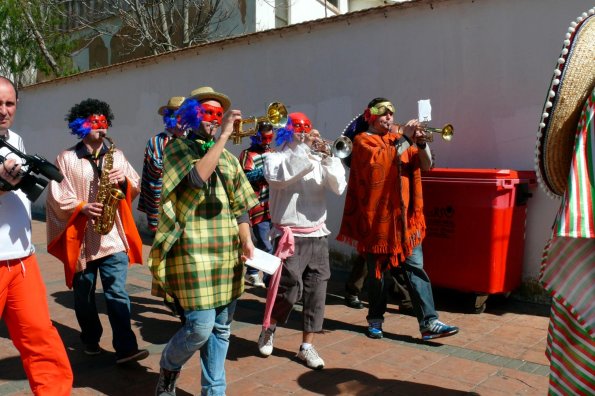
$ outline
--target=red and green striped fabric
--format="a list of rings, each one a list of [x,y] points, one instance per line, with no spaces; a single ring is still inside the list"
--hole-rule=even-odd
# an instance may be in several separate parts
[[[555,223],[552,237],[545,249],[541,272],[541,281],[553,298],[548,340],[547,354],[551,362],[550,385],[550,395],[595,395],[595,233],[593,203],[595,199],[595,168],[595,126],[593,120],[595,112],[595,89],[583,107],[577,130],[568,187]]]
[[[582,325],[576,321],[573,315],[558,301],[553,300],[550,324],[548,331],[547,346],[546,353],[550,361],[550,379],[549,394],[562,396],[573,395],[595,395],[595,367],[594,363],[595,349],[594,339],[584,330]]]
[[[577,130],[574,152],[569,178],[568,189],[563,199],[563,203],[557,220],[554,235],[578,238],[595,238],[595,222],[593,206],[595,199],[595,173],[594,169],[595,127],[593,120],[595,101],[595,89],[583,108]]]

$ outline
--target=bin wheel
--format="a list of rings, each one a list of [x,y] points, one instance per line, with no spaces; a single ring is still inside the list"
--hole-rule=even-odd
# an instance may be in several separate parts
[[[487,295],[481,294],[477,294],[479,295],[475,295],[475,299],[473,313],[475,314],[479,314],[483,313],[486,309],[486,303],[489,296],[486,294]]]

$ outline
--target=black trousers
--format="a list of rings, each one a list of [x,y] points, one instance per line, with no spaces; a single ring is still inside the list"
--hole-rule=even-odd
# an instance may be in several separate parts
[[[390,294],[401,308],[410,308],[412,307],[407,279],[404,271],[400,265],[396,270],[391,271],[390,276],[386,276],[386,281],[394,284],[392,287],[389,285]],[[356,296],[360,297],[367,275],[367,268],[365,259],[362,255],[358,255],[353,265],[350,273],[345,285],[345,290],[348,295]]]

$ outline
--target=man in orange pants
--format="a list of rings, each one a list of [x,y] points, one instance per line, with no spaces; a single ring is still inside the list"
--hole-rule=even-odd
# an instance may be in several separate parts
[[[0,289],[0,316],[6,323],[11,339],[18,350],[32,390],[35,395],[69,395],[72,388],[73,377],[69,361],[60,336],[50,320],[45,286],[40,273],[31,238],[31,204],[25,193],[19,187],[23,179],[21,172],[21,159],[4,145],[0,145],[0,212]],[[23,142],[19,135],[9,129],[12,125],[16,110],[18,94],[16,89],[11,81],[0,76],[0,138],[24,153]]]

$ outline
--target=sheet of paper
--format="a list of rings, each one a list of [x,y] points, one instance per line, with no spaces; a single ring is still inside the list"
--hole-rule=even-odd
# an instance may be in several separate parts
[[[418,103],[418,118],[419,122],[427,122],[431,121],[431,108],[430,99],[426,99],[424,100],[419,100]]]
[[[273,275],[281,263],[281,260],[277,257],[259,249],[255,248],[254,251],[253,259],[248,259],[245,263],[250,266],[258,269],[266,273]]]

